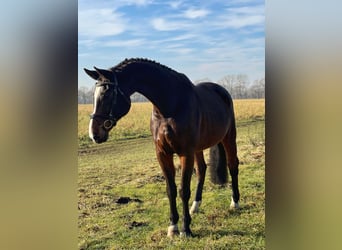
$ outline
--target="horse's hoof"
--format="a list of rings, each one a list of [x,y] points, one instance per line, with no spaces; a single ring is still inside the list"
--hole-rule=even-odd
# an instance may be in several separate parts
[[[189,212],[191,216],[192,215],[195,213],[198,213],[199,211],[199,207],[201,203],[201,201],[194,201],[191,207]]]
[[[230,209],[239,209],[240,208],[239,203],[234,201],[232,197],[231,200]]]
[[[178,226],[176,225],[172,225],[168,227],[168,230],[167,237],[172,238],[176,235],[180,235],[179,234]]]
[[[187,232],[180,232],[180,237],[186,238],[190,238],[194,236],[193,235],[191,231]]]

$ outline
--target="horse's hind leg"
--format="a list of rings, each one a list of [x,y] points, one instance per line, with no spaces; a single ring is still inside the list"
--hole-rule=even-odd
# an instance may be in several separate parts
[[[239,161],[237,155],[236,134],[236,129],[234,124],[223,140],[222,143],[224,146],[227,155],[229,171],[232,179],[232,200],[230,206],[232,208],[239,208],[239,201],[240,197],[238,185],[238,180],[239,168],[238,170]]]
[[[202,151],[195,153],[195,159],[197,164],[196,172],[198,180],[196,192],[195,201],[194,201],[190,210],[190,214],[194,214],[194,213],[198,212],[202,199],[202,195],[203,187],[205,179],[206,169],[207,168],[206,164],[204,160],[203,151]]]

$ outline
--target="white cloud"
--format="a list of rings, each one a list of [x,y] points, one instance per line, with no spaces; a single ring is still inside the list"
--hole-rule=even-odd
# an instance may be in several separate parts
[[[263,15],[243,16],[236,15],[231,17],[222,18],[222,21],[219,25],[225,28],[241,28],[249,26],[263,25],[264,23],[265,18]]]
[[[132,0],[133,3],[137,5],[147,5],[153,3],[153,0]]]
[[[176,9],[184,2],[182,1],[172,1],[167,3],[169,4],[168,5],[172,7],[170,8]]]
[[[169,48],[167,48],[163,49],[163,51],[174,54],[174,55],[178,54],[179,55],[186,55],[191,54],[194,50],[191,48],[185,48],[180,46],[182,45],[178,45],[176,46],[169,46]]]
[[[82,46],[91,47],[95,45],[96,45],[96,41],[91,39],[85,39],[83,40],[78,40],[78,45]]]
[[[186,18],[195,19],[195,18],[199,18],[207,16],[210,12],[208,10],[202,9],[190,9],[186,11],[185,10],[184,14]]]
[[[231,15],[264,15],[265,11],[265,6],[263,5],[257,5],[253,6],[245,6],[241,7],[227,8],[226,11]]]
[[[132,5],[142,6],[150,4],[154,3],[153,2],[153,0],[116,0],[116,1],[119,6]]]
[[[169,24],[168,26],[163,18],[155,18],[153,19],[152,19],[151,23],[154,29],[164,31],[171,30],[175,28],[169,26]]]
[[[166,20],[163,18],[155,18],[153,19],[152,19],[151,23],[154,29],[161,31],[168,31],[185,29],[189,26],[187,23],[180,21],[176,21]]]
[[[221,28],[229,28],[238,29],[248,27],[250,28],[255,27],[253,28],[264,26],[265,16],[265,9],[264,5],[257,5],[253,6],[233,7],[224,9],[223,13],[218,16],[212,23],[214,27]]]
[[[244,4],[244,5],[248,4],[249,5],[255,4],[260,2],[260,0],[230,0],[229,3],[229,4],[234,5],[240,5]]]
[[[79,28],[79,33],[81,36],[94,37],[100,37],[116,35],[121,33],[125,31],[126,27],[126,22],[121,13],[117,13],[110,9],[94,9],[81,11],[80,10],[78,18]]]
[[[146,42],[145,41],[144,39],[133,39],[129,40],[119,40],[109,41],[104,43],[104,46],[111,47],[123,47],[121,48],[130,47],[137,47],[142,45]]]
[[[168,40],[175,41],[179,41],[193,39],[197,36],[194,34],[189,33],[187,34],[181,35],[173,37],[172,37]]]

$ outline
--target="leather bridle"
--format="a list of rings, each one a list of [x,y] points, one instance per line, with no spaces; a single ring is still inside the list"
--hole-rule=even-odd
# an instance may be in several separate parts
[[[119,118],[115,117],[113,114],[113,110],[117,102],[117,100],[118,94],[122,95],[126,102],[130,103],[129,99],[125,95],[119,87],[118,84],[116,77],[114,82],[106,81],[96,83],[95,87],[108,86],[114,86],[113,90],[114,94],[113,96],[112,103],[110,111],[108,115],[100,114],[96,114],[94,113],[90,115],[90,119],[94,119],[99,118],[104,119],[103,125],[104,129],[109,130],[114,126],[115,126]]]

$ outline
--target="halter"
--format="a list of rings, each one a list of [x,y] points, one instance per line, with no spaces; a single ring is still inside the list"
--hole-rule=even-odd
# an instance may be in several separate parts
[[[105,119],[105,121],[103,123],[103,127],[107,130],[111,129],[114,125],[115,126],[119,118],[115,117],[113,114],[113,109],[115,106],[117,102],[117,97],[118,93],[124,97],[125,101],[129,103],[129,101],[128,99],[119,87],[118,84],[117,80],[115,77],[115,82],[104,81],[99,83],[96,83],[95,87],[106,86],[114,86],[114,95],[112,101],[112,103],[109,115],[99,114],[95,114],[95,113],[90,115],[90,119],[94,119],[99,118]]]

